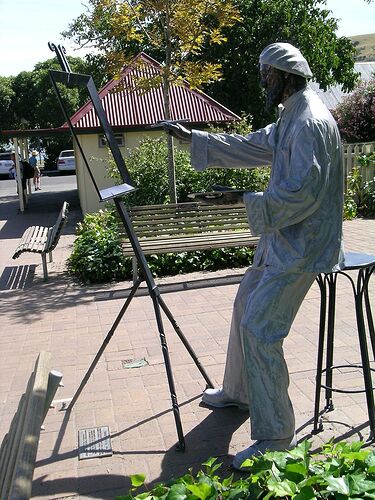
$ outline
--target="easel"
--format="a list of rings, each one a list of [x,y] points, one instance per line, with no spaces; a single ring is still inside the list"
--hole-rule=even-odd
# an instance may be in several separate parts
[[[161,313],[161,309],[165,314],[205,380],[208,387],[213,387],[212,383],[193,350],[161,296],[160,292],[155,282],[137,237],[132,226],[130,217],[121,197],[137,189],[132,186],[130,177],[110,125],[104,111],[95,85],[91,76],[73,73],[65,56],[65,49],[60,45],[56,46],[49,42],[49,48],[55,52],[63,71],[49,70],[50,78],[62,110],[92,181],[100,201],[113,200],[134,252],[140,270],[139,277],[132,287],[129,295],[114,322],[67,408],[69,412],[73,407],[125,313],[130,303],[142,281],[146,282],[149,294],[152,299],[166,371],[179,444],[175,448],[182,452],[185,448],[185,443],[169,355]],[[69,87],[86,87],[116,164],[122,179],[124,183],[100,191],[96,182],[70,119],[58,88],[57,83],[61,83]]]

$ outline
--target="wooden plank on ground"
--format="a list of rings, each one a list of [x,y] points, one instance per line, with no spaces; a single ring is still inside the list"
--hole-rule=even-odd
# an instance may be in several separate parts
[[[39,355],[34,370],[29,379],[25,393],[21,397],[19,405],[8,432],[4,439],[1,447],[0,462],[0,498],[6,500],[25,500],[31,497],[32,481],[41,427],[45,414],[46,397],[49,377],[50,353],[42,351]]]
[[[10,500],[12,500],[31,497],[32,482],[39,439],[41,426],[43,421],[49,374],[51,356],[49,352],[42,351],[39,355],[34,370],[35,376],[33,385],[27,405],[24,423],[22,431],[21,444],[18,451],[15,468],[13,473],[12,484],[10,491]]]

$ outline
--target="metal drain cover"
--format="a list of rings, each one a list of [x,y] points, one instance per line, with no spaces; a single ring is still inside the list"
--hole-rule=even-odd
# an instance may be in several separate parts
[[[132,359],[122,360],[122,366],[124,369],[139,368],[145,366],[149,365],[148,364],[147,360],[144,358],[140,359]]]
[[[103,427],[99,427],[79,430],[78,433],[79,459],[84,459],[101,457],[106,456],[112,456],[112,451],[109,427],[104,425]]]

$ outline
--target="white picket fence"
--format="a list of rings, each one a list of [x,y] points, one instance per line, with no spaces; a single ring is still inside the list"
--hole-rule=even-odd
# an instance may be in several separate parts
[[[364,154],[368,154],[374,152],[375,148],[375,143],[373,142],[371,143],[361,143],[345,144],[343,145],[344,151],[344,170],[346,174],[346,179],[354,167],[359,166],[358,157]],[[375,175],[375,163],[374,161],[368,166],[364,167],[360,165],[360,170],[363,180],[363,184],[374,179]]]

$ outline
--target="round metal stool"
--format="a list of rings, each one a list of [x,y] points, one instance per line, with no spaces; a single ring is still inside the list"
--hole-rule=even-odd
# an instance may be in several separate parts
[[[368,346],[368,337],[370,341],[372,350],[371,359],[375,359],[375,336],[374,325],[368,291],[368,286],[370,278],[375,269],[375,255],[350,252],[345,254],[345,264],[339,270],[320,274],[317,279],[321,294],[320,317],[318,349],[314,419],[313,434],[323,430],[323,423],[321,415],[334,409],[332,392],[345,393],[365,393],[366,397],[370,430],[369,440],[373,441],[375,437],[375,424],[374,391],[371,372],[375,370],[371,367]],[[336,294],[336,284],[338,275],[342,275],[349,279],[354,295],[357,330],[361,359],[360,364],[333,365]],[[347,367],[360,368],[363,372],[364,389],[338,389],[333,387],[333,370]],[[320,396],[322,387],[325,389],[325,406],[321,414],[320,410]],[[354,271],[358,271],[356,282],[346,271]],[[324,348],[326,348],[326,363],[323,369],[323,356]],[[322,384],[322,376],[325,372],[325,384]],[[366,326],[364,309],[366,313],[367,327]]]

